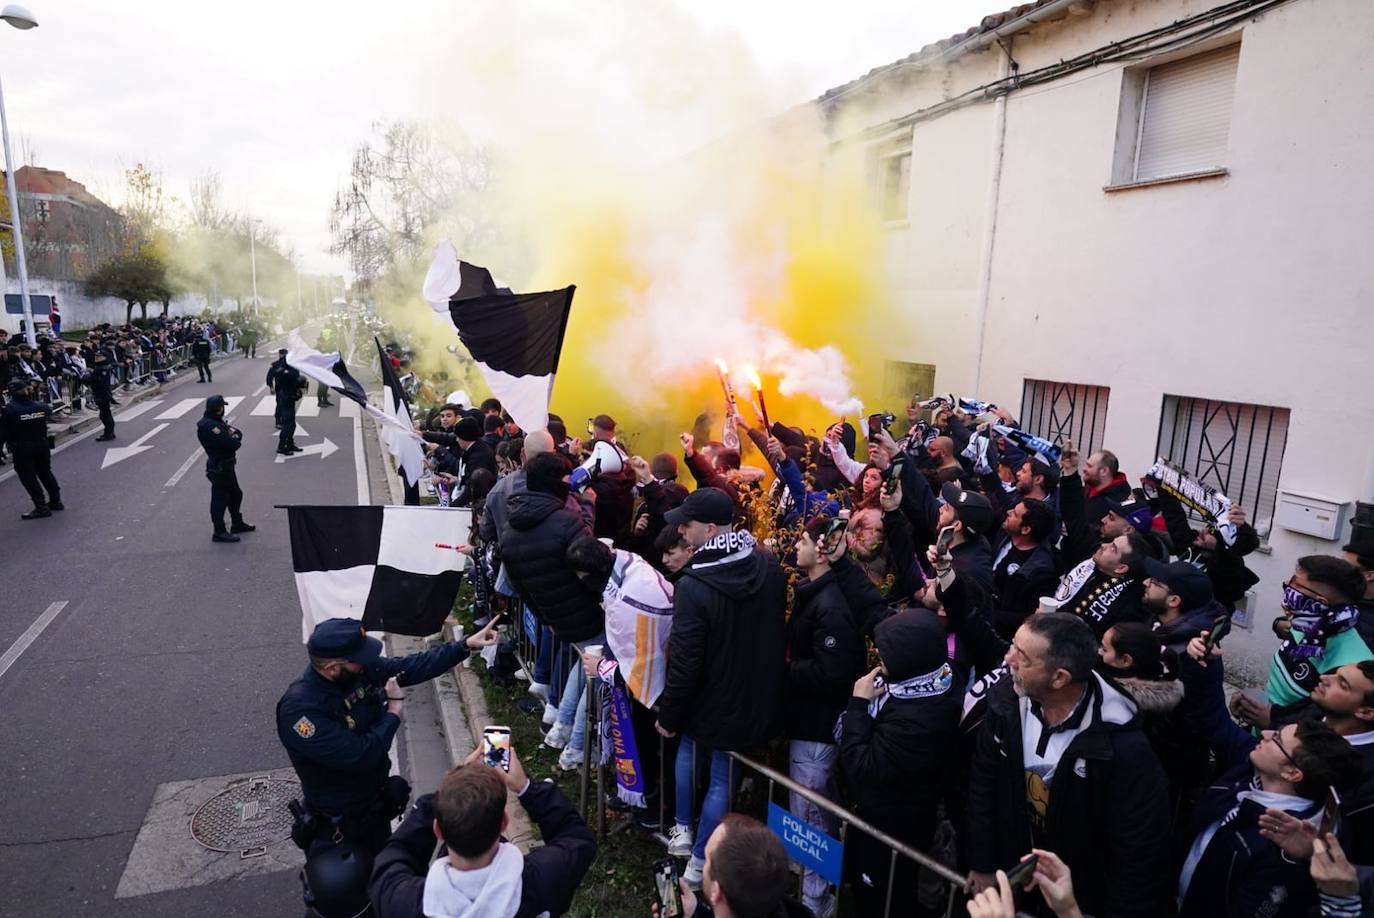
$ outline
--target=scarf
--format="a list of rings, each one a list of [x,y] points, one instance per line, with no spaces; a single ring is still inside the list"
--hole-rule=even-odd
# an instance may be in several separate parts
[[[693,555],[690,565],[693,569],[706,567],[742,559],[752,551],[756,543],[754,536],[746,530],[727,530],[719,533],[701,546]]]
[[[628,551],[615,550],[612,570],[602,594],[607,642],[631,695],[646,707],[652,707],[664,689],[667,669],[667,646],[672,624],[673,587],[644,559]]]
[[[431,864],[424,885],[422,911],[427,918],[513,918],[521,904],[524,865],[524,856],[517,847],[508,842],[502,842],[493,861],[485,868],[465,871],[455,869],[444,857]]]
[[[1344,605],[1333,609],[1324,602],[1307,595],[1285,582],[1283,589],[1283,608],[1290,612],[1294,635],[1301,631],[1301,636],[1292,642],[1286,651],[1290,657],[1301,658],[1323,655],[1327,639],[1354,627],[1358,619],[1358,607],[1354,605]]]

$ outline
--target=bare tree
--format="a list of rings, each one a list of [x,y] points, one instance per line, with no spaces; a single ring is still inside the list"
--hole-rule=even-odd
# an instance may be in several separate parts
[[[226,230],[240,221],[239,215],[226,207],[223,198],[223,186],[221,176],[216,170],[207,169],[191,180],[188,197],[188,218],[192,226],[203,230],[216,231]]]

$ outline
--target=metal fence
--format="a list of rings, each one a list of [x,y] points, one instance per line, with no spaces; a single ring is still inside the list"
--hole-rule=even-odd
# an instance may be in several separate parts
[[[899,865],[905,864],[910,869],[923,869],[945,886],[945,916],[953,915],[956,903],[966,888],[968,879],[937,859],[894,838],[837,803],[762,762],[737,752],[729,752],[729,812],[736,811],[742,790],[735,778],[735,767],[767,784],[764,810],[781,795],[796,793],[837,820],[841,846],[857,832],[868,836],[890,851],[882,917],[888,918],[892,910],[892,892]],[[597,678],[586,679],[586,707],[582,713],[585,737],[577,803],[578,810],[594,828],[600,841],[606,834],[607,778],[600,751],[600,716],[605,685]],[[552,637],[516,598],[506,621],[514,619],[519,623],[506,635],[519,665],[533,680],[539,655],[539,640]],[[669,812],[668,773],[676,764],[669,755],[669,742],[656,734],[659,759],[657,790],[657,832],[651,836],[660,844],[667,845],[666,830],[676,815]],[[551,650],[549,684],[563,691],[572,667],[582,667],[581,656],[573,645],[562,644]],[[703,798],[697,769],[701,755],[692,755],[692,778],[695,815],[700,816]],[[844,889],[844,882],[835,884],[836,908]],[[637,745],[647,737],[636,736]],[[594,781],[595,795],[590,794]]]
[[[191,345],[185,344],[169,348],[159,348],[141,353],[113,367],[112,387],[128,389],[136,385],[148,385],[165,382],[168,377],[192,364]],[[89,388],[80,382],[79,376],[66,377],[53,377],[45,380],[49,402],[55,413],[72,413],[77,410],[77,402],[86,403]],[[211,360],[232,356],[235,350],[233,337],[227,334],[212,340]]]

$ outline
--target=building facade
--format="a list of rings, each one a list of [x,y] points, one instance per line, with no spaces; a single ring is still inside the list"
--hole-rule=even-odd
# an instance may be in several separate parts
[[[873,72],[816,100],[829,131],[829,157],[863,157],[875,205],[883,217],[886,263],[901,312],[888,360],[934,377],[934,387],[1008,406],[1036,434],[1114,450],[1133,484],[1159,454],[1183,465],[1242,504],[1264,538],[1247,563],[1261,578],[1227,647],[1257,664],[1275,649],[1268,625],[1278,613],[1282,584],[1305,553],[1339,554],[1362,503],[1374,499],[1374,367],[1365,357],[1374,329],[1374,261],[1367,253],[1374,202],[1374,68],[1365,49],[1374,29],[1374,5],[1362,0],[1263,0],[1225,4],[1172,0],[1042,0],[984,20],[978,27]]]

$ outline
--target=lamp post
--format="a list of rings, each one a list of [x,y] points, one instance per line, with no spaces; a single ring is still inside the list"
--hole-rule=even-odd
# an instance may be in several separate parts
[[[260,313],[259,305],[256,272],[255,241],[255,226],[260,221],[256,218],[252,218],[249,223],[250,237],[250,258],[252,278],[253,304],[253,314],[255,317]]]
[[[0,87],[0,134],[3,138],[7,186],[15,245],[17,267],[25,326],[26,341],[32,348],[37,346],[31,300],[29,293],[24,247],[15,172],[12,162],[11,150],[6,113],[3,100],[3,89]],[[26,30],[36,27],[38,23],[27,9],[17,4],[9,4],[0,11],[0,18],[17,29]]]

